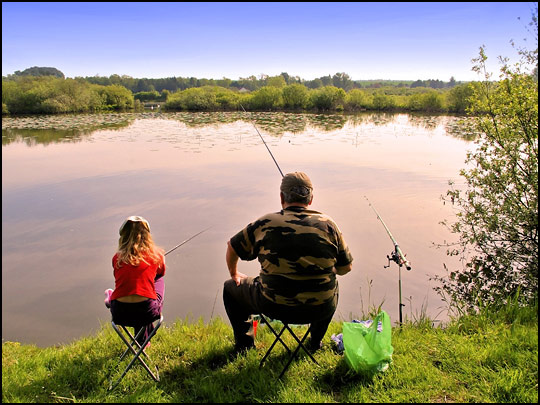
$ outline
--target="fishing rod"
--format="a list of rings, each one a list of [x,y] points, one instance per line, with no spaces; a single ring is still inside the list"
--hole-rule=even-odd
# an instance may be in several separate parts
[[[189,241],[207,230],[211,228],[212,227],[209,227],[205,229],[190,237],[174,247],[166,252],[164,255],[166,256],[169,252],[170,253],[179,247],[183,245]]]
[[[376,214],[378,219],[380,220],[386,230],[394,245],[395,249],[391,254],[391,256],[386,255],[389,261],[395,261],[400,267],[405,264],[406,269],[410,271],[411,267],[410,262],[406,258],[398,244],[385,223],[379,214],[366,196],[364,196],[370,206]],[[386,269],[390,265],[384,266]]]
[[[256,130],[263,142],[271,156],[279,171],[282,176],[283,178],[284,176],[284,175],[277,162],[269,148],[264,139],[257,128],[254,122],[252,120],[251,122],[252,124]],[[244,112],[246,112],[246,111],[242,105],[241,103],[240,105],[241,107]]]
[[[394,245],[394,251],[389,255],[387,255],[388,265],[385,265],[384,268],[390,267],[390,261],[394,261],[399,267],[399,314],[400,326],[402,323],[402,308],[405,304],[402,304],[401,272],[401,267],[404,265],[409,272],[411,268],[410,262],[406,258],[398,244],[385,223],[379,214],[366,196],[364,196],[370,206],[376,214],[378,219],[380,220],[387,232]]]

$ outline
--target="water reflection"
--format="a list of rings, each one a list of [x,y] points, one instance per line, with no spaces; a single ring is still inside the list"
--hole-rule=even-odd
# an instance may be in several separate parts
[[[167,256],[167,286],[164,311],[166,322],[189,316],[196,319],[225,316],[220,291],[228,273],[224,261],[226,241],[249,222],[268,212],[279,210],[280,176],[252,124],[256,123],[284,172],[300,170],[309,174],[315,186],[313,207],[333,217],[340,226],[355,258],[352,272],[340,279],[340,298],[337,319],[351,319],[369,306],[382,304],[394,321],[398,311],[397,269],[383,267],[393,246],[382,226],[365,202],[364,195],[375,205],[414,267],[403,275],[404,316],[412,317],[426,302],[428,315],[438,318],[442,303],[433,291],[428,278],[444,271],[443,262],[452,267],[444,252],[433,249],[431,243],[451,239],[439,222],[454,215],[452,207],[444,206],[438,197],[446,192],[448,179],[457,180],[470,143],[447,133],[448,124],[457,125],[457,117],[396,114],[337,115],[260,113],[144,113],[111,115],[112,124],[105,115],[70,117],[63,124],[60,118],[3,121],[3,133],[12,140],[2,145],[2,339],[47,345],[64,342],[92,333],[110,319],[101,294],[113,281],[110,261],[116,247],[118,227],[127,215],[141,215],[149,219],[157,243],[168,249],[210,225],[214,227]],[[239,271],[256,276],[257,262],[241,262]],[[43,136],[27,135],[24,131],[42,131]],[[52,125],[65,125],[61,131],[52,130]],[[28,143],[22,136],[30,136],[37,141]],[[99,123],[99,130],[88,126]]]
[[[46,144],[61,142],[78,142],[99,129],[119,129],[127,127],[136,119],[137,115],[128,113],[124,114],[116,113],[111,113],[107,114],[82,114],[48,115],[17,117],[2,117],[2,145],[7,145],[11,143],[20,141],[24,142],[29,146],[33,146],[37,144]]]
[[[260,112],[175,112],[171,113],[151,112],[142,113],[117,113],[54,115],[19,117],[5,117],[2,121],[2,144],[6,145],[15,141],[22,140],[30,146],[37,144],[47,144],[55,142],[76,142],[98,130],[105,129],[120,129],[131,125],[135,120],[160,119],[179,121],[190,128],[198,128],[238,122],[251,122],[271,136],[279,137],[286,133],[297,134],[310,129],[318,131],[329,132],[342,129],[348,126],[359,127],[356,129],[394,125],[406,125],[408,130],[416,127],[431,131],[442,125],[448,135],[472,141],[477,135],[472,126],[471,118],[462,116],[456,117],[439,115],[382,113],[365,112],[352,115],[342,114],[323,114]]]

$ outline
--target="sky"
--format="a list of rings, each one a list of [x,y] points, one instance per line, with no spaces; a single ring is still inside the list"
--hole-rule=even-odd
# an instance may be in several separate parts
[[[517,53],[509,41],[514,40],[518,46],[533,47],[534,37],[527,31],[535,3],[531,2],[343,2],[31,2],[2,2],[2,76],[36,66],[57,68],[67,77],[108,76],[115,74],[141,78],[189,77],[213,79],[237,79],[263,75],[276,76],[283,72],[308,80],[344,72],[353,80],[426,80],[430,79],[466,81],[482,79],[472,69],[472,59],[477,57],[481,46],[485,46],[489,70],[496,73],[499,69],[498,56],[505,56],[517,62]]]

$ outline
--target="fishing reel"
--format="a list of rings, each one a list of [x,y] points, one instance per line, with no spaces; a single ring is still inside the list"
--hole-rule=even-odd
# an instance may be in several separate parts
[[[390,266],[390,262],[393,261],[397,264],[401,266],[403,263],[400,258],[396,251],[392,251],[390,255],[387,255],[388,263],[388,265],[386,265],[382,266],[385,268],[389,268]]]
[[[410,271],[411,270],[411,266],[409,262],[401,252],[401,251],[397,245],[394,251],[392,251],[390,255],[387,255],[388,263],[389,264],[383,267],[386,268],[390,267],[390,262],[393,261],[401,267],[405,264],[406,269]]]

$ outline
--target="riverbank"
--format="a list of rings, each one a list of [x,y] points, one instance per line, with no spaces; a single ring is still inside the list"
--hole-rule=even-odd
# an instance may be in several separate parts
[[[158,384],[151,380],[141,366],[135,366],[112,392],[108,391],[108,376],[122,350],[122,344],[108,323],[96,335],[83,338],[69,345],[44,348],[12,342],[2,342],[2,402],[131,402],[136,403],[159,402],[268,402],[272,403],[293,402],[417,402],[523,402],[536,403],[538,399],[538,317],[536,308],[510,308],[496,314],[485,313],[452,321],[443,328],[435,328],[428,319],[405,323],[402,328],[393,327],[392,344],[394,348],[393,361],[387,371],[371,378],[352,373],[342,355],[337,353],[330,337],[342,331],[342,322],[332,322],[325,337],[323,349],[315,354],[320,367],[303,357],[293,363],[281,381],[276,379],[282,367],[284,348],[278,347],[263,367],[259,368],[260,358],[272,341],[271,331],[259,327],[256,341],[257,349],[235,358],[228,358],[233,344],[232,329],[222,318],[214,318],[208,325],[200,321],[179,320],[166,322],[154,339],[148,351],[159,367],[161,380]]]

